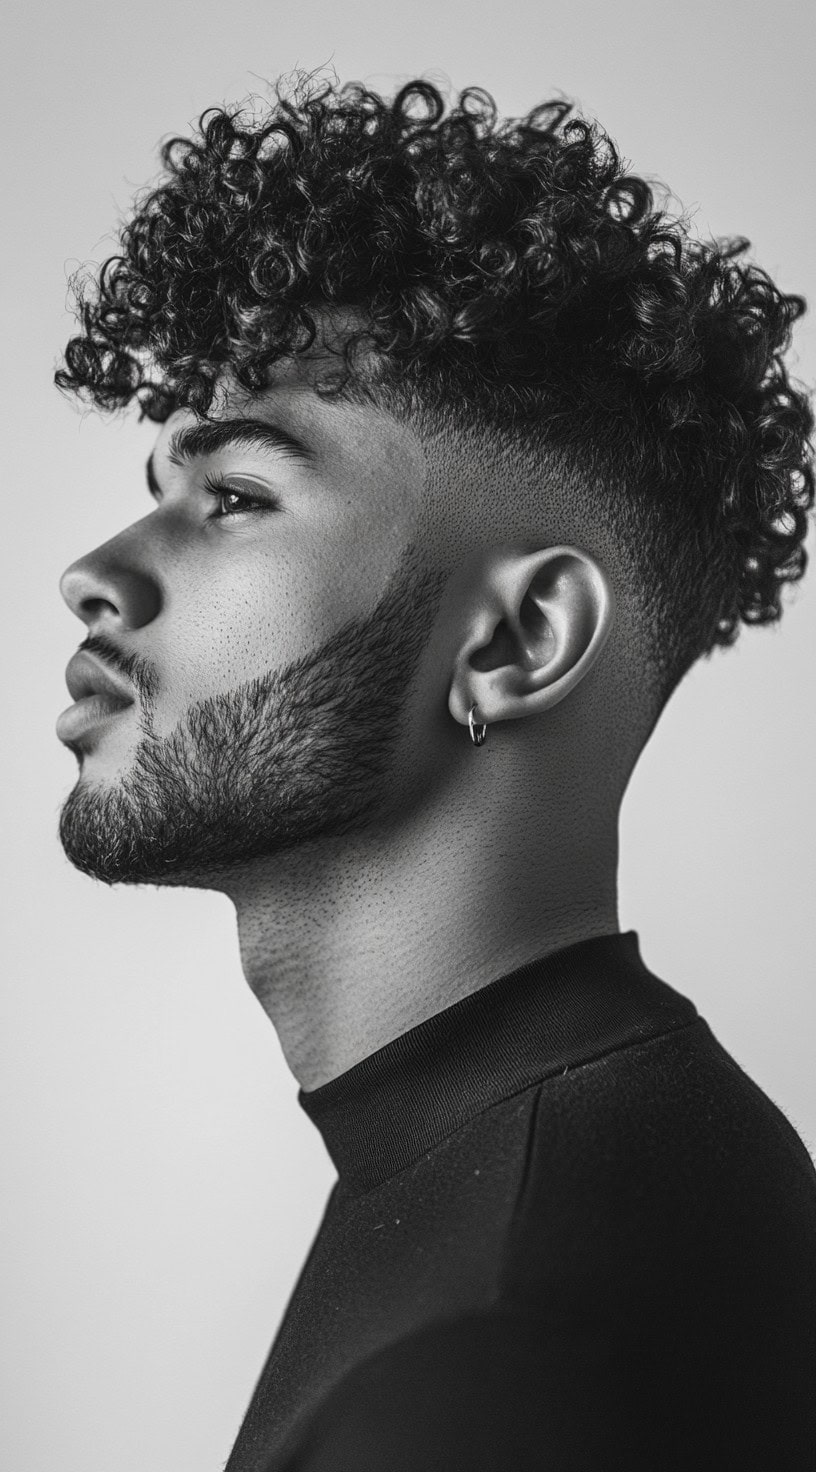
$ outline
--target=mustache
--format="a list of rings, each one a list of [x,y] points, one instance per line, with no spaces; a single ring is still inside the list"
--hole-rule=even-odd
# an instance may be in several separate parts
[[[97,656],[127,678],[135,687],[143,702],[149,704],[155,696],[158,689],[158,678],[154,669],[145,659],[118,649],[115,643],[104,635],[90,634],[82,642],[78,648]]]

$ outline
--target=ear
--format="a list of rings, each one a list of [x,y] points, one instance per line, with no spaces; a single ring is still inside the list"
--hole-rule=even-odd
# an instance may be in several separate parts
[[[466,726],[471,706],[476,703],[475,721],[487,723],[538,714],[555,706],[583,679],[600,653],[612,629],[615,613],[613,591],[606,573],[589,554],[571,546],[557,546],[526,553],[503,549],[490,553],[463,609],[463,636],[455,659],[448,705],[453,718]]]

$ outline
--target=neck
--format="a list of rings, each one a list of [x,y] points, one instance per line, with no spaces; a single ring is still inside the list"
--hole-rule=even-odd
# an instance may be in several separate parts
[[[288,1064],[303,1090],[319,1087],[422,1021],[526,962],[579,941],[619,931],[616,894],[617,814],[580,841],[573,832],[559,844],[554,813],[530,830],[528,793],[518,812],[504,808],[502,824],[462,823],[461,812],[427,814],[386,832],[376,830],[297,848],[252,868],[230,892],[237,911],[242,964],[248,982],[276,1028]]]

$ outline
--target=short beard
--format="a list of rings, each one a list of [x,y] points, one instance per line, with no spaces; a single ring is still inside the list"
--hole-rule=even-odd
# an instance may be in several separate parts
[[[411,683],[438,607],[445,574],[431,572],[410,546],[378,605],[367,619],[349,622],[316,651],[224,694],[195,703],[169,737],[157,737],[153,722],[154,694],[147,682],[142,692],[142,734],[131,769],[113,788],[93,790],[78,783],[61,808],[59,834],[66,855],[78,869],[105,882],[202,885],[254,859],[279,854],[309,840],[334,837],[365,828],[387,802],[391,761]]]

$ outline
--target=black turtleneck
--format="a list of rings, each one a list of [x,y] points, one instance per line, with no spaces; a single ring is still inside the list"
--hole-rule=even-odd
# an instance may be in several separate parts
[[[720,1045],[691,1002],[651,973],[641,961],[636,931],[586,940],[519,968],[426,1020],[299,1101],[321,1133],[339,1175],[229,1460],[226,1472],[622,1472],[813,1472],[816,1467],[816,1173],[805,1146],[788,1120]]]

